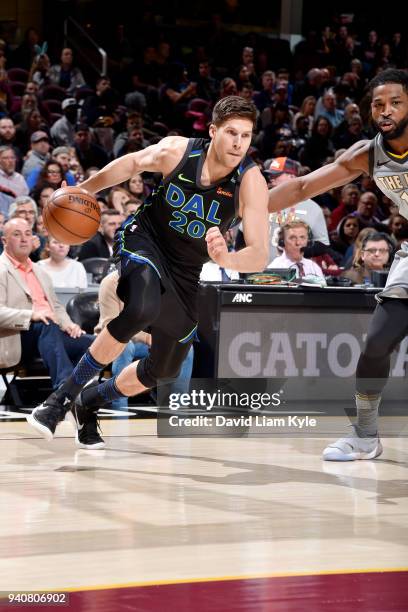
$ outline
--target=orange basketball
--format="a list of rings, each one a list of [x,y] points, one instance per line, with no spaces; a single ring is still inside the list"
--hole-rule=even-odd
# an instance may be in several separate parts
[[[43,218],[45,226],[52,237],[61,242],[70,245],[78,245],[85,242],[95,235],[98,230],[100,222],[100,208],[94,196],[81,187],[73,186],[58,189],[51,195],[43,211]]]

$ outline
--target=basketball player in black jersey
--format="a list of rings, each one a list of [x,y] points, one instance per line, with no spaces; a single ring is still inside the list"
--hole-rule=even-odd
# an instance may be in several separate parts
[[[271,190],[269,197],[269,212],[275,212],[317,195],[330,189],[351,182],[364,172],[372,175],[379,189],[397,204],[400,213],[408,219],[408,73],[402,70],[388,69],[378,74],[370,83],[372,119],[379,132],[373,140],[357,142],[334,162],[308,175],[287,182]],[[390,356],[395,348],[408,333],[408,244],[397,253],[384,290],[378,296],[379,301],[370,323],[366,343],[358,362],[356,394],[357,421],[350,436],[339,439],[324,450],[323,456],[324,460],[349,461],[360,459],[373,459],[381,454],[382,446],[378,436],[377,417],[382,391],[388,379],[390,366]]]
[[[269,249],[268,230],[268,193],[266,183],[258,168],[246,154],[250,145],[256,114],[255,106],[239,97],[230,95],[215,105],[209,131],[211,140],[166,137],[159,143],[115,160],[80,186],[94,193],[125,181],[135,174],[145,171],[161,173],[162,179],[150,198],[134,216],[123,225],[117,237],[115,252],[119,265],[120,279],[117,292],[124,305],[123,310],[98,336],[66,382],[28,417],[28,421],[47,439],[52,439],[56,426],[71,408],[78,429],[77,442],[83,448],[102,448],[104,443],[97,429],[96,410],[105,402],[124,396],[132,396],[156,385],[158,380],[176,377],[194,339],[197,326],[197,303],[199,275],[203,264],[209,257],[220,266],[242,272],[262,271],[266,267]],[[117,376],[97,386],[81,389],[107,364],[117,358],[134,333],[150,328],[152,339],[151,349],[148,357],[128,366]],[[239,218],[244,221],[246,248],[236,253],[229,253],[222,234]]]

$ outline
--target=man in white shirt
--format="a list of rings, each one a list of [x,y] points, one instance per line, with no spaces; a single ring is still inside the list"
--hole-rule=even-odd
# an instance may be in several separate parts
[[[310,259],[304,258],[303,253],[309,241],[310,230],[307,224],[301,221],[294,221],[285,224],[281,230],[280,246],[283,248],[283,253],[274,259],[268,266],[268,268],[292,268],[296,273],[296,278],[302,278],[306,276],[316,276],[324,278],[321,268],[314,262]]]

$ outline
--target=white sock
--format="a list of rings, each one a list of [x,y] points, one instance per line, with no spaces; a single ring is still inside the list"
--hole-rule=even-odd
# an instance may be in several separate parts
[[[356,393],[355,397],[357,412],[356,430],[359,437],[374,437],[378,435],[378,410],[381,399],[381,395],[373,395],[369,396],[357,393]]]

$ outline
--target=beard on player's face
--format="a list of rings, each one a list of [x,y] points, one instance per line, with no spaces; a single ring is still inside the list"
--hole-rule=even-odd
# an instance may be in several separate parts
[[[382,135],[384,139],[388,141],[390,140],[394,140],[402,136],[405,130],[408,125],[408,112],[405,117],[398,122],[398,123],[391,119],[388,119],[387,122],[392,122],[395,126],[393,130],[387,131],[383,131],[381,127],[382,121],[377,122],[373,121],[375,125]]]

